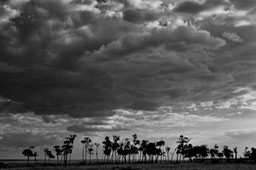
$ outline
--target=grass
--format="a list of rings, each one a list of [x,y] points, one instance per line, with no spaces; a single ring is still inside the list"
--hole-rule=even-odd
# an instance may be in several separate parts
[[[195,163],[185,163],[183,164],[112,164],[90,165],[69,165],[65,166],[61,165],[60,166],[52,165],[43,166],[43,165],[39,166],[35,166],[25,167],[27,166],[19,167],[10,166],[8,169],[19,170],[255,170],[256,168],[256,164],[228,163],[211,164]]]

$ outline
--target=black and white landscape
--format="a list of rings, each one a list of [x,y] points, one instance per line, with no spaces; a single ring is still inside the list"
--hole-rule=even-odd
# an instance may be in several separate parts
[[[256,0],[0,0],[0,159],[27,159],[22,152],[27,149],[37,153],[37,159],[45,159],[46,147],[55,154],[53,146],[62,145],[67,136],[75,135],[72,145],[72,159],[82,160],[82,152],[88,151],[81,142],[88,136],[92,144],[99,143],[98,156],[101,160],[104,156],[103,149],[105,137],[109,135],[111,142],[113,135],[120,136],[119,145],[128,138],[134,146],[132,135],[136,134],[141,143],[143,139],[152,142],[165,141],[165,145],[155,148],[164,150],[168,146],[176,161],[176,153],[180,134],[190,139],[188,143],[194,146],[206,145],[210,149],[217,145],[220,153],[226,145],[232,150],[237,147],[237,158],[249,158],[244,151],[246,146],[251,154],[256,146],[256,9]],[[92,159],[96,158],[94,145]],[[212,157],[208,152],[208,158]]]

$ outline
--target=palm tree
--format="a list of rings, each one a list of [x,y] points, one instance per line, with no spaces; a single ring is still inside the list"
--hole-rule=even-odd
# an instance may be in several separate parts
[[[133,134],[135,135],[132,135],[133,139],[133,143],[131,147],[131,151],[133,155],[133,161],[137,160],[136,159],[136,156],[139,152],[140,142],[142,141],[138,140],[138,138],[137,134]]]
[[[211,156],[211,159],[215,158],[215,157],[217,154],[216,150],[214,149],[210,149],[209,152]]]
[[[96,149],[96,158],[98,164],[98,147],[101,145],[98,143],[93,144],[95,145]]]
[[[237,147],[234,147],[233,150],[235,155],[235,159],[237,159]]]
[[[57,159],[57,164],[60,164],[59,157],[61,154],[62,156],[62,151],[59,145],[55,145],[57,146],[54,146],[54,149],[56,153]]]
[[[39,163],[38,162],[36,157],[38,157],[38,154],[39,153],[35,152],[31,155],[35,158],[34,159],[35,164]]]
[[[46,160],[47,156],[48,157],[48,161],[53,158],[55,158],[55,157],[52,153],[48,148],[44,148],[45,156],[45,165],[46,163],[47,158]]]
[[[93,154],[93,144],[90,144],[88,149],[90,161],[90,165],[91,163],[91,157]]]
[[[83,144],[82,157],[83,162],[86,163],[87,153],[88,148],[91,142],[91,139],[88,137],[84,137],[84,139],[80,142]]]
[[[171,154],[171,163],[173,163],[173,159],[174,155],[177,151],[177,146]],[[177,157],[178,157],[178,156],[177,155]]]
[[[186,146],[184,146],[188,144],[187,143],[191,140],[189,138],[185,137],[182,135],[181,134],[177,142],[175,143],[178,143],[176,154],[177,154],[177,161],[178,163],[180,159],[181,160],[181,156],[183,155],[184,156],[183,152]],[[180,158],[179,157],[180,154]]]
[[[33,147],[35,146],[31,146],[27,149],[24,149],[22,153],[23,155],[27,157],[27,164],[29,164],[29,158],[34,155],[33,154],[33,153],[31,149],[35,148]]]
[[[72,146],[70,142],[66,137],[67,140],[65,140],[63,145],[61,147],[63,151],[63,154],[61,160],[63,159],[64,164],[67,165],[68,161],[68,155],[72,153],[73,144]]]
[[[225,146],[224,145],[223,150],[222,152],[227,159],[231,159],[229,158],[232,157],[233,153],[234,152],[227,147],[229,146]]]
[[[161,140],[157,142],[156,143],[156,147],[158,147],[158,154],[156,160],[157,161],[159,154],[161,157],[162,160],[163,153],[161,149],[161,147],[165,145],[165,141]]]
[[[147,150],[147,146],[149,141],[147,140],[142,140],[141,144],[139,149],[142,153],[141,161],[143,162],[143,161],[147,162],[147,154],[146,156]]]
[[[131,158],[130,160],[131,156],[131,140],[130,142],[129,138],[126,138],[124,142],[124,149],[127,154],[128,152],[128,161],[130,164],[131,160],[130,162]]]
[[[45,159],[45,163],[46,165],[47,156],[47,152],[50,150],[48,148],[44,148]]]
[[[251,154],[249,150],[248,151],[248,147],[246,145],[244,152],[243,151],[244,158],[245,158],[249,159]]]
[[[167,160],[170,161],[170,156],[169,158],[170,154],[169,156],[170,153],[170,150],[171,148],[167,146],[165,149],[167,154]]]
[[[69,164],[71,162],[72,152],[74,141],[76,137],[76,135],[70,135],[70,137],[68,137],[68,139],[70,143],[71,146],[70,149],[71,147],[70,151],[69,160]]]
[[[118,147],[120,147],[120,146],[118,142],[120,140],[120,136],[113,135],[113,142],[111,146],[112,150],[111,161],[114,162],[114,158],[116,162],[117,160],[117,154],[116,156]]]
[[[104,161],[105,162],[107,156],[107,162],[108,162],[110,154],[111,154],[112,142],[110,141],[108,136],[106,136],[105,139],[106,140],[102,142],[104,146],[103,147],[104,151],[103,149],[104,157],[103,159]]]

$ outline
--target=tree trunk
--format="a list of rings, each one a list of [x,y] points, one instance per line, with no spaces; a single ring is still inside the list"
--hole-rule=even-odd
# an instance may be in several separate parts
[[[82,161],[84,164],[84,148],[83,146],[82,155]]]

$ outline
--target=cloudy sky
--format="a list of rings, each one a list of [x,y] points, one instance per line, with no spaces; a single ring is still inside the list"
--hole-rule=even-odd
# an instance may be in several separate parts
[[[190,138],[192,144],[207,144],[212,148],[216,142],[220,147],[227,144],[231,148],[238,146],[240,152],[246,146],[251,147],[255,145],[256,135],[256,22],[256,0],[250,0],[124,0],[0,0],[0,158],[22,158],[21,151],[28,146],[34,145],[42,158],[42,148],[62,144],[65,137],[71,134],[78,134],[75,144],[75,158],[80,158],[81,147],[80,140],[85,136],[90,136],[94,142],[100,142],[107,135],[120,135],[122,139],[136,133],[140,139],[148,139],[152,141],[163,140],[174,149],[177,138],[182,134]]]

